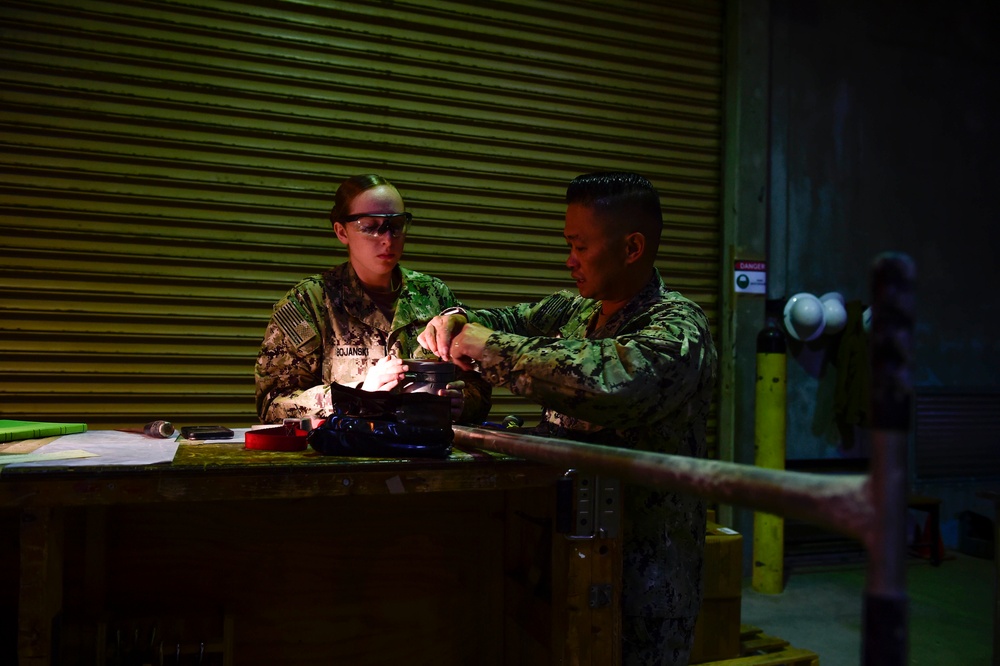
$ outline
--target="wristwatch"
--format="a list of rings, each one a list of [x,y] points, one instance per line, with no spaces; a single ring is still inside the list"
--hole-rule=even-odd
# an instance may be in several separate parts
[[[469,318],[466,308],[456,306],[447,308],[439,313],[439,316],[446,316],[448,315],[459,314],[463,316],[468,320]]]

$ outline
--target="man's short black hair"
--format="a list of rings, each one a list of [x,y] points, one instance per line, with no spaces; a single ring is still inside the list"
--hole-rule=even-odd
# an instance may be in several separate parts
[[[660,198],[656,190],[649,180],[639,174],[630,172],[596,172],[577,176],[568,186],[566,196],[566,205],[577,204],[592,208],[633,227],[628,231],[638,230],[652,236],[650,240],[658,243],[663,222]]]

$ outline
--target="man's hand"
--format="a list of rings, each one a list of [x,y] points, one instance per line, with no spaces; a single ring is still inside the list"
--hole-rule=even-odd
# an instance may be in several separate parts
[[[390,355],[380,359],[368,372],[361,388],[367,391],[389,391],[396,387],[400,381],[404,379],[408,367],[397,357]]]
[[[451,361],[450,348],[453,338],[467,323],[466,317],[460,314],[453,314],[449,315],[439,315],[430,320],[424,329],[418,336],[417,340],[421,346],[443,361]]]
[[[452,362],[464,370],[473,370],[477,361],[481,361],[484,353],[486,342],[493,330],[476,323],[467,323],[451,341],[449,352]]]

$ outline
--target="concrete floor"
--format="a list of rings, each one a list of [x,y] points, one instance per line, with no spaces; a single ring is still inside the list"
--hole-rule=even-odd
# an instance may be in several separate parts
[[[914,666],[990,666],[992,659],[995,572],[993,561],[948,551],[946,560],[938,567],[931,566],[926,560],[912,559],[907,568],[907,588],[909,600],[909,665]],[[749,578],[744,586],[742,604],[742,623],[758,627],[766,634],[788,640],[792,646],[811,650],[820,654],[820,666],[858,666],[861,662],[863,593],[866,573],[864,562],[846,564],[816,565],[800,568],[786,568],[786,585],[783,593],[771,595],[754,592]]]

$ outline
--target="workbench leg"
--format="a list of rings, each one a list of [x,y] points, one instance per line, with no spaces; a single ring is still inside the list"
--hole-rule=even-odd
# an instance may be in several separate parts
[[[572,539],[556,534],[554,538],[553,623],[553,651],[554,663],[587,666],[619,666],[621,662],[621,606],[620,602],[622,566],[620,540],[609,538]]]
[[[64,538],[62,510],[40,507],[22,509],[20,529],[20,572],[18,650],[20,666],[50,666],[53,662],[53,622],[62,605],[63,542]]]
[[[86,539],[84,547],[84,570],[85,616],[93,621],[94,633],[96,664],[101,665],[107,663],[107,606],[106,602],[107,592],[107,516],[108,508],[104,506],[94,506],[86,508]]]

